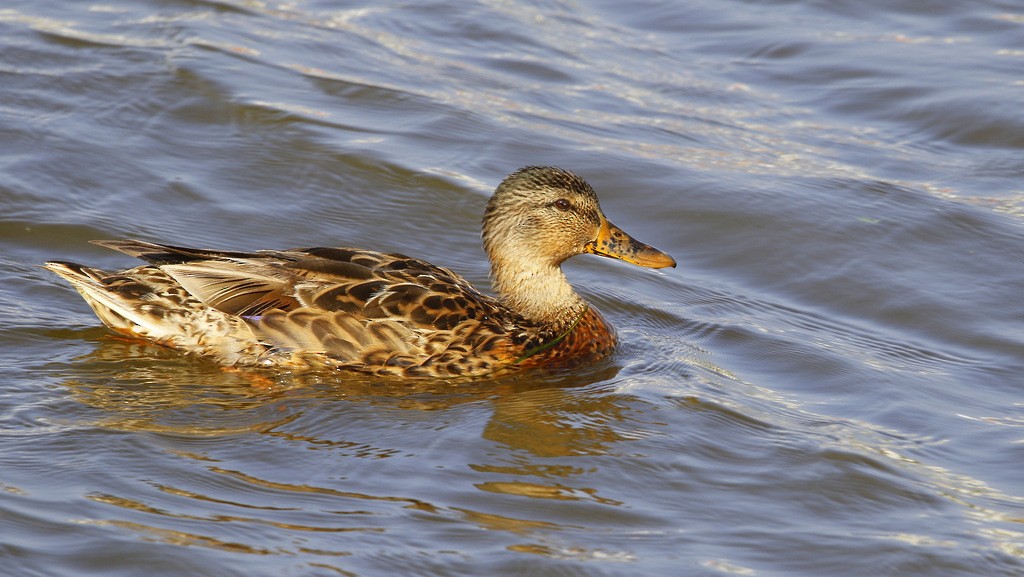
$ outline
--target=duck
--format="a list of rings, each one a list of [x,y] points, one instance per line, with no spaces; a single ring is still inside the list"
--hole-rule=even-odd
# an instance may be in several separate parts
[[[616,345],[616,332],[597,309],[573,290],[560,265],[575,255],[594,254],[653,269],[677,266],[673,257],[628,235],[605,217],[593,188],[581,176],[554,166],[526,166],[503,178],[486,205],[482,220],[482,245],[489,259],[493,297],[483,293],[454,271],[406,255],[345,247],[317,247],[247,252],[199,249],[135,240],[100,240],[93,243],[143,260],[143,266],[112,272],[65,261],[51,261],[42,265],[76,288],[103,324],[118,334],[163,345],[230,367],[274,367],[291,370],[337,369],[385,377],[440,379],[489,376],[540,367],[571,368],[594,362],[611,354]]]

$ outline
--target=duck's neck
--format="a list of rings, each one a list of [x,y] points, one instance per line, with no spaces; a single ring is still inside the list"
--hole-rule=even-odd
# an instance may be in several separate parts
[[[580,317],[586,308],[586,303],[573,289],[559,266],[537,261],[524,260],[504,261],[498,259],[492,262],[492,288],[500,297],[506,306],[529,320],[546,325],[559,326],[571,323]]]

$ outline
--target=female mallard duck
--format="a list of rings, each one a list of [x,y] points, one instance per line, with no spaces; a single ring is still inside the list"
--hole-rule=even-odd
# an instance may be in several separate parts
[[[210,358],[228,366],[333,367],[374,374],[414,377],[476,376],[535,366],[570,366],[609,355],[615,344],[615,333],[602,316],[573,290],[559,267],[567,258],[587,252],[653,268],[675,266],[674,258],[627,235],[604,218],[592,186],[573,173],[553,167],[526,167],[506,177],[489,200],[483,218],[482,239],[490,260],[492,283],[498,299],[483,295],[455,272],[407,256],[349,248],[312,248],[247,253],[191,249],[132,240],[95,242],[150,263],[115,274],[67,262],[50,262],[44,265],[78,290],[103,323],[115,331]]]

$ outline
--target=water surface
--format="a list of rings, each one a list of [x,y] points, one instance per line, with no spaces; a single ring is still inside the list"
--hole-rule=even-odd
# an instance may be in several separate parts
[[[0,554],[5,574],[22,576],[235,575],[1019,575],[1024,569],[1024,380],[1024,8],[1013,2],[674,2],[594,3],[501,1],[409,3],[200,1],[14,2],[0,8],[0,352],[6,371],[0,396]],[[487,196],[505,174],[526,164],[553,164],[574,170],[592,182],[611,221],[678,258],[679,269],[653,272],[595,257],[576,258],[565,267],[573,283],[619,330],[621,346],[612,358],[570,374],[536,374],[472,383],[381,383],[334,374],[253,376],[110,335],[73,291],[37,265],[55,257],[114,269],[132,262],[86,241],[127,237],[232,250],[344,244],[406,253],[450,267],[486,287],[488,266],[479,245],[479,221]]]

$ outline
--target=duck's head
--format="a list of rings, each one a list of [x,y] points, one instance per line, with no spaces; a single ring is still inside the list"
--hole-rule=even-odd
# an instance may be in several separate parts
[[[592,187],[581,177],[560,168],[531,166],[520,169],[504,179],[489,201],[483,217],[483,240],[485,249],[495,262],[509,257],[544,261],[556,266],[575,255],[587,253],[619,259],[637,265],[652,268],[674,267],[677,263],[671,256],[632,237],[611,223],[604,215]]]
[[[491,262],[496,291],[516,301],[516,293],[531,290],[530,283],[534,282],[533,290],[545,290],[543,283],[545,275],[556,275],[564,280],[558,269],[562,262],[575,255],[589,253],[618,259],[649,268],[673,267],[677,264],[671,256],[632,237],[611,223],[603,214],[597,197],[590,185],[579,176],[560,168],[531,166],[516,171],[502,181],[488,203],[483,218],[483,243]],[[519,300],[528,299],[537,300],[539,296],[520,295]]]

